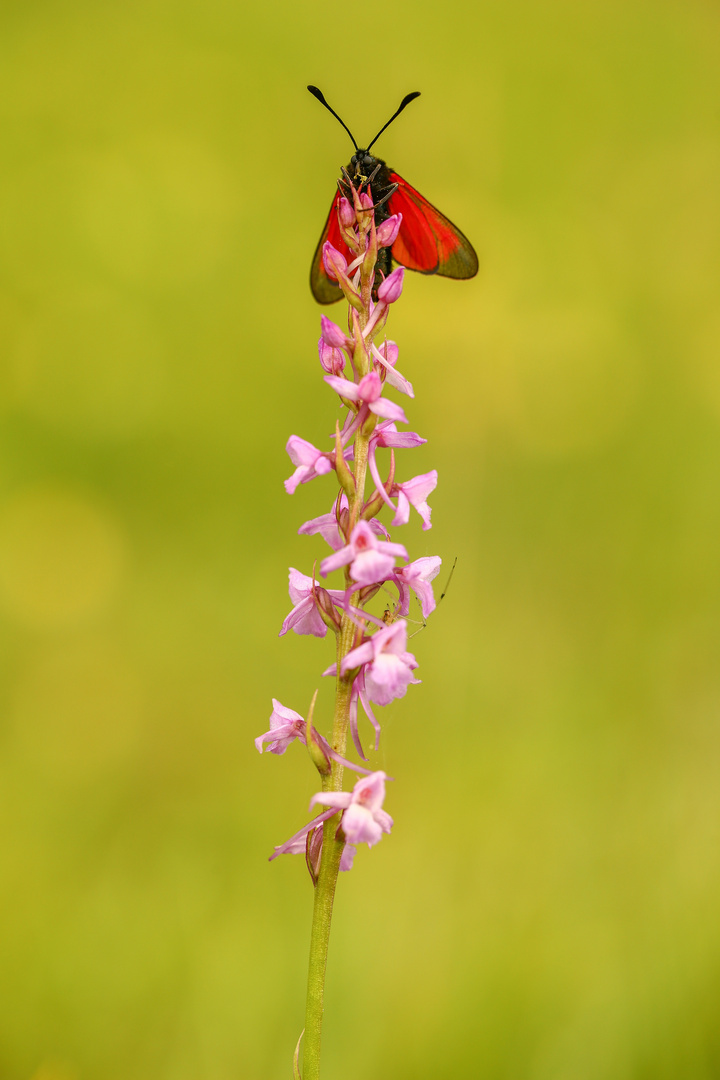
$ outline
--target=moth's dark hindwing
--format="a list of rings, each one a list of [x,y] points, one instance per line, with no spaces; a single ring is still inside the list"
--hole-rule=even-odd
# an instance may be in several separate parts
[[[329,304],[339,301],[343,295],[342,291],[338,284],[328,276],[323,263],[323,247],[327,240],[350,262],[353,256],[343,241],[338,221],[337,211],[340,198],[340,193],[336,191],[324,228],[315,251],[311,267],[310,278],[311,291],[317,302],[321,304]]]

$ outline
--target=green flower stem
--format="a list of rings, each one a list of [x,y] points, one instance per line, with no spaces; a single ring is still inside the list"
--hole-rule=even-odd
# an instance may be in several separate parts
[[[308,976],[303,1063],[303,1080],[319,1080],[320,1065],[321,1032],[324,1004],[324,984],[333,905],[338,874],[344,843],[335,839],[341,815],[337,814],[324,822],[320,870],[315,889]],[[336,700],[332,739],[333,750],[345,757],[353,677],[340,676],[342,661],[354,646],[356,626],[348,616],[344,614],[337,640],[337,667]],[[356,491],[350,510],[351,523],[357,521],[363,504],[367,465],[369,436],[358,431],[355,441],[354,459]],[[344,766],[333,760],[330,774],[323,778],[322,791],[342,791]],[[353,595],[351,605],[357,600]]]

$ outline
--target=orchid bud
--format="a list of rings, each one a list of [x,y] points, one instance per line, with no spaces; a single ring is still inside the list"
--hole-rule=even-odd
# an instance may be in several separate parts
[[[347,262],[343,255],[327,240],[322,248],[323,265],[329,277],[333,280],[338,280],[340,274],[344,274],[347,268]]]
[[[306,864],[314,886],[316,886],[318,881],[323,838],[323,829],[321,825],[307,832],[305,849],[306,851]]]
[[[341,226],[348,228],[352,227],[355,223],[356,217],[354,209],[346,197],[342,196],[339,201],[338,208],[338,216]]]
[[[358,596],[358,606],[362,606],[365,604],[376,595],[380,588],[379,584],[366,586],[359,591]]]
[[[379,352],[389,365],[394,367],[398,361],[399,351],[396,342],[387,339],[379,346],[377,346]]]
[[[321,332],[322,340],[329,346],[334,349],[338,349],[347,347],[351,343],[342,329],[324,315],[321,315]]]
[[[328,627],[335,632],[339,632],[341,625],[341,620],[339,615],[327,590],[317,585],[314,592],[315,603],[318,613]]]
[[[379,247],[391,247],[397,237],[402,221],[402,214],[399,213],[390,217],[381,223],[377,229],[377,242]]]
[[[308,719],[306,731],[306,745],[311,759],[315,765],[319,773],[324,776],[329,775],[331,768],[331,764],[329,755],[316,731],[310,719]]]
[[[347,539],[350,525],[350,516],[347,506],[343,506],[337,516],[337,521],[338,527],[343,536]]]
[[[342,351],[338,348],[334,348],[327,345],[321,336],[318,343],[320,362],[324,370],[330,374],[341,375],[345,366],[345,357]]]
[[[364,210],[371,210],[373,207],[373,201],[370,195],[363,191],[360,196],[360,201],[361,205]]]
[[[400,296],[402,292],[404,273],[404,267],[399,266],[385,279],[378,289],[378,298],[386,304],[390,304],[396,301]]]

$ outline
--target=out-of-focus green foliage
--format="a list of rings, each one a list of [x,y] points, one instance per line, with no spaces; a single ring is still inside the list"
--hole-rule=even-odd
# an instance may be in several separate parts
[[[286,566],[310,570],[323,545],[294,534],[300,522],[329,508],[330,480],[284,495],[285,440],[292,431],[321,444],[337,413],[317,363],[318,310],[306,286],[309,263],[350,141],[303,87],[317,82],[360,140],[371,137],[409,89],[423,92],[376,148],[474,239],[483,268],[472,284],[410,276],[391,323],[403,370],[417,390],[408,414],[429,445],[399,461],[405,475],[439,467],[432,533],[407,532],[413,556],[438,553],[458,566],[447,599],[413,643],[423,684],[384,712],[383,751],[372,760],[396,777],[387,802],[396,830],[340,880],[328,980],[325,1050],[327,1079],[709,1080],[720,1075],[720,784],[720,549],[720,269],[719,18],[715,5],[699,2],[398,3],[384,8],[185,0],[5,2],[0,13],[0,610],[2,722],[0,728],[0,1078],[14,1080],[283,1080],[301,1027],[312,890],[300,858],[266,864],[267,853],[303,823],[316,780],[298,745],[283,758],[258,758],[251,739],[267,728],[271,695],[302,712],[321,682],[317,724],[327,730],[332,687],[318,675],[332,660],[332,643],[276,636],[287,606]]]

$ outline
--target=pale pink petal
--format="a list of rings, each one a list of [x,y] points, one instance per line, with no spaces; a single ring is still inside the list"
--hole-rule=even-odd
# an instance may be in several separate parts
[[[393,556],[384,554],[376,549],[362,551],[353,561],[351,567],[351,575],[356,584],[373,584],[386,578],[392,571],[396,562]]]
[[[393,526],[399,526],[407,524],[409,520],[409,513],[410,503],[402,488],[398,494],[398,505],[396,513],[392,523]]]
[[[344,845],[339,867],[340,871],[348,871],[352,868],[355,855],[356,855],[356,847],[348,843]]]
[[[365,679],[369,699],[373,702],[380,705],[387,705],[392,701],[405,695],[408,685],[415,681],[412,674],[412,670],[397,657],[389,653],[385,653],[378,657],[367,669]]]
[[[343,674],[352,669],[360,666],[371,661],[373,657],[373,648],[372,641],[368,641],[348,653],[344,658],[341,665],[341,669]]]
[[[400,392],[405,394],[411,398],[415,396],[412,384],[403,376],[397,371],[392,368],[387,368],[385,381],[395,389]]]
[[[286,450],[293,464],[297,466],[309,465],[312,466],[321,452],[309,442],[295,435],[291,435],[286,445]]]
[[[409,589],[414,590],[420,601],[423,617],[427,618],[436,607],[432,586],[428,584],[437,576],[442,562],[439,556],[433,557],[422,557],[404,567],[395,570],[394,579],[400,591],[400,614],[407,615],[409,610]]]
[[[358,386],[353,382],[339,376],[329,375],[325,375],[323,380],[341,396],[349,400],[354,401],[360,400],[360,395],[358,391]]]
[[[405,413],[401,407],[385,398],[379,398],[368,405],[370,411],[381,418],[408,423]]]
[[[273,706],[273,712],[270,718],[271,728],[286,723],[304,721],[302,716],[294,710],[281,704],[278,700],[273,698],[272,700]]]
[[[308,471],[307,467],[298,467],[292,475],[288,479],[284,481],[284,486],[287,493],[292,495],[300,484],[302,483],[307,475]]]
[[[371,475],[375,483],[377,492],[380,494],[384,502],[391,507],[392,511],[396,509],[388,495],[378,470],[375,453],[371,451],[368,455],[368,464]],[[378,519],[371,519],[375,521]]]
[[[419,513],[423,521],[423,529],[428,529],[432,526],[430,520],[431,510],[426,501],[428,496],[437,486],[437,470],[433,470],[429,473],[420,475],[398,486],[402,492]],[[401,524],[396,520],[393,524]]]
[[[425,619],[435,610],[436,606],[433,589],[430,583],[424,580],[418,579],[411,586],[415,592],[420,602],[421,610],[422,614]],[[407,610],[404,614],[408,614]]]
[[[320,573],[324,578],[329,573],[348,564],[353,560],[355,553],[352,545],[346,545],[334,554],[325,558],[320,565]]]
[[[314,795],[310,800],[309,809],[317,804],[334,808],[335,810],[339,809],[343,809],[349,806],[351,801],[352,796],[350,792],[321,792]]]
[[[356,805],[350,805],[343,815],[342,823],[343,831],[349,842],[354,844],[361,843],[367,843],[370,847],[381,839],[383,830],[375,821],[371,812],[364,807]]]
[[[381,727],[375,716],[370,704],[365,684],[364,674],[362,671],[357,678],[355,683],[359,683],[358,695],[366,715],[375,730],[375,750],[378,751],[381,732]]]
[[[289,595],[293,604],[297,604],[302,600],[307,598],[312,592],[313,584],[313,580],[310,576],[303,574],[292,566],[289,570]]]
[[[378,541],[376,546],[378,550],[385,554],[403,558],[407,560],[408,556],[405,546],[399,543],[395,542]]]
[[[335,513],[331,512],[306,522],[298,529],[298,533],[302,535],[312,535],[319,534],[328,544],[333,550],[337,550],[343,546],[344,542],[339,529]]]
[[[314,818],[283,844],[275,847],[274,853],[269,858],[269,862],[282,854],[296,854],[305,852],[306,846],[305,838],[310,830],[317,827],[319,824],[333,816],[336,811],[333,808],[320,814]]]
[[[352,795],[352,801],[365,807],[373,813],[382,806],[385,796],[385,781],[388,777],[384,771],[379,770],[356,782]]]
[[[395,423],[391,421],[382,421],[375,429],[370,438],[370,445],[380,447],[410,448],[425,444],[427,441],[414,432],[398,432]]]
[[[263,754],[263,747],[264,743],[273,744],[268,746],[269,751],[281,755],[298,735],[294,725],[289,724],[268,731],[254,740],[255,746],[259,753]]]
[[[310,635],[325,638],[328,629],[319,612],[313,596],[308,596],[294,607],[284,620],[278,636],[283,636],[292,630],[301,635]]]
[[[426,557],[417,558],[410,566],[416,567],[421,579],[428,582],[432,581],[438,574],[442,564],[442,560],[439,556]]]

